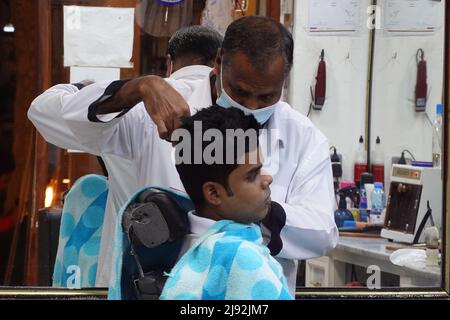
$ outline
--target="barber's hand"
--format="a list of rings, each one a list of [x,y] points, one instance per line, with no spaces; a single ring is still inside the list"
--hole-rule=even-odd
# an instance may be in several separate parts
[[[142,100],[148,113],[157,126],[160,138],[167,140],[169,141],[173,131],[179,127],[181,118],[190,116],[190,110],[188,105],[180,94],[161,78],[156,76],[148,76],[140,78],[139,88]]]

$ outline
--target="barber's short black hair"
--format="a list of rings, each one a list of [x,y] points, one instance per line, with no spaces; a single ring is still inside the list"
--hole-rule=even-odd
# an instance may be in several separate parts
[[[269,17],[255,16],[247,16],[239,19],[230,24],[226,31],[222,47],[224,52],[224,63],[228,63],[230,56],[238,52],[243,52],[256,67],[262,68],[266,67],[272,62],[274,57],[282,55],[285,63],[285,72],[288,74],[293,64],[293,54],[294,44],[291,32],[283,25],[279,22]]]
[[[253,115],[245,115],[241,110],[234,108],[223,108],[219,106],[213,106],[201,110],[193,116],[184,119],[180,128],[188,131],[191,147],[187,156],[188,161],[177,163],[176,168],[186,191],[198,210],[202,209],[205,203],[202,190],[203,186],[206,182],[217,182],[224,186],[229,192],[228,179],[230,173],[238,167],[238,161],[243,156],[242,152],[247,153],[253,151],[254,145],[246,137],[240,155],[237,149],[238,139],[233,139],[228,146],[234,149],[233,160],[230,165],[226,153],[227,143],[223,144],[222,154],[223,158],[221,163],[206,164],[202,155],[200,163],[195,164],[195,152],[200,150],[193,147],[195,142],[194,134],[195,122],[201,121],[202,129],[201,135],[210,129],[214,129],[220,131],[224,142],[226,137],[227,129],[237,130],[241,129],[244,132],[251,132],[247,130],[254,130],[256,139],[256,147],[259,145],[258,136],[261,127]],[[212,142],[202,140],[202,144],[201,151],[203,156],[205,148]],[[176,152],[179,152],[178,147],[183,140],[175,145]],[[181,156],[185,158],[186,154]]]
[[[167,54],[170,54],[172,59],[175,60],[186,55],[194,55],[202,59],[201,64],[213,67],[218,49],[222,46],[223,37],[216,31],[200,25],[194,25],[177,30],[170,39],[168,45]]]

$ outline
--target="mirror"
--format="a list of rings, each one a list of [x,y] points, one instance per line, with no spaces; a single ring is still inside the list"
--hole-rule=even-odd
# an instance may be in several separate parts
[[[446,114],[446,88],[443,80],[449,73],[442,67],[448,58],[445,54],[445,1],[371,0],[341,2],[320,0],[276,1],[240,1],[233,18],[239,17],[244,7],[247,13],[281,17],[286,26],[292,29],[295,43],[294,64],[285,92],[285,99],[297,110],[307,116],[325,135],[336,152],[342,168],[341,178],[336,179],[336,208],[339,208],[340,190],[353,185],[342,183],[355,181],[355,172],[373,172],[371,164],[380,165],[379,158],[385,168],[375,167],[383,178],[383,189],[391,210],[381,214],[373,225],[342,228],[338,246],[325,256],[299,262],[297,287],[298,297],[349,296],[364,296],[369,288],[373,297],[378,293],[409,294],[419,288],[433,288],[436,292],[449,285],[442,268],[449,268],[448,257],[442,254],[437,265],[427,266],[427,251],[430,261],[436,261],[436,251],[400,242],[398,233],[404,233],[407,223],[414,232],[427,212],[426,201],[430,201],[434,223],[438,225],[442,249],[448,236],[442,227],[449,222],[443,204],[448,201],[443,192],[448,166],[445,149],[441,150],[441,170],[436,174],[426,167],[418,167],[405,171],[402,166],[392,172],[392,161],[398,162],[403,150],[408,164],[412,157],[419,161],[428,162],[432,160],[432,136],[431,123],[435,117],[437,104],[442,103]],[[158,27],[145,24],[149,11],[137,0],[118,1],[46,0],[31,4],[25,0],[15,1],[1,0],[0,26],[14,25],[15,31],[0,34],[0,51],[7,59],[1,59],[0,102],[6,111],[0,113],[1,152],[0,203],[0,297],[61,297],[65,296],[105,298],[106,288],[73,290],[51,289],[60,233],[60,220],[65,192],[71,188],[77,179],[87,174],[103,174],[102,165],[95,156],[64,149],[48,144],[35,131],[26,114],[32,100],[51,85],[71,82],[71,71],[64,66],[63,37],[63,5],[136,7],[133,48],[133,67],[119,70],[122,79],[150,73],[165,75],[165,54],[168,38]],[[418,68],[416,56],[421,48],[427,67],[426,111],[415,112],[415,91]],[[198,23],[208,1],[192,0],[189,4],[189,18]],[[424,7],[425,18],[415,11],[421,24],[401,13],[410,5],[425,5],[432,1],[435,8]],[[358,205],[349,198],[345,203],[349,210]],[[406,200],[405,207],[414,214],[406,214],[399,202]],[[321,61],[326,63],[326,76],[320,71]],[[44,36],[38,37],[26,30],[38,30]],[[361,217],[361,210],[352,210],[353,217]],[[354,167],[361,158],[366,167]],[[420,197],[420,205],[410,205]],[[416,269],[417,261],[426,265]],[[399,25],[414,29],[397,29]],[[424,230],[431,226],[428,218]],[[72,283],[75,288],[81,286],[76,281]],[[30,287],[43,289],[31,292]],[[423,236],[418,242],[425,243]]]
[[[344,225],[340,219],[340,238],[336,248],[323,257],[306,261],[304,284],[307,288],[344,288],[352,287],[370,289],[433,287],[440,288],[442,284],[443,251],[436,249],[444,238],[443,194],[445,163],[432,168],[432,151],[439,147],[443,155],[442,131],[433,138],[433,122],[436,117],[436,106],[443,103],[445,92],[444,79],[445,49],[445,1],[340,1],[296,1],[294,27],[296,60],[291,83],[291,104],[308,117],[327,137],[339,156],[335,162],[342,164],[342,174],[335,181],[339,214],[346,208],[352,211]],[[326,66],[326,83],[325,104],[317,106],[317,97],[312,97],[313,93],[323,94],[318,88],[321,78],[319,66],[323,49]],[[374,182],[382,182],[380,192],[373,196]],[[407,165],[397,165],[403,152],[406,156]],[[355,200],[351,186],[356,181],[355,191],[361,194]],[[370,172],[369,176],[362,177],[357,181],[361,172]],[[373,207],[379,202],[383,202],[385,209]],[[440,140],[436,148],[432,145],[438,136]],[[361,205],[365,193],[367,202]],[[349,200],[339,202],[342,197]],[[428,209],[432,210],[429,218]]]

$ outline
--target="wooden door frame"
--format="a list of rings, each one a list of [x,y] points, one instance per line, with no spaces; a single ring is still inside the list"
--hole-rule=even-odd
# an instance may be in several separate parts
[[[266,15],[278,21],[280,20],[281,12],[281,0],[267,0],[266,7]]]
[[[45,191],[48,181],[47,173],[48,171],[48,145],[44,138],[34,129],[35,142],[34,165],[32,192],[33,198],[30,216],[28,220],[25,255],[25,275],[24,279],[27,286],[38,286],[38,277],[39,259],[38,254],[39,250],[38,231],[38,210],[44,206]],[[51,0],[41,0],[37,2],[37,21],[39,28],[37,28],[37,57],[38,79],[37,87],[40,94],[51,86],[52,59],[51,52]]]

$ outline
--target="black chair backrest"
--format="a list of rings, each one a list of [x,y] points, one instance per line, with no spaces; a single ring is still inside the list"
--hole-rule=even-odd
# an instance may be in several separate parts
[[[170,192],[157,189],[147,189],[140,194],[133,203],[125,209],[122,220],[122,226],[129,239],[131,247],[129,252],[124,255],[121,280],[122,286],[122,299],[158,299],[165,282],[164,272],[170,272],[179,255],[184,237],[190,231],[187,212],[193,209],[191,202],[180,203]]]

